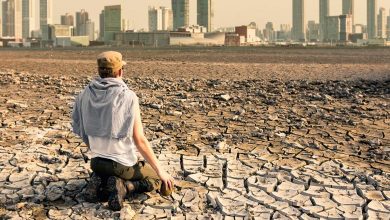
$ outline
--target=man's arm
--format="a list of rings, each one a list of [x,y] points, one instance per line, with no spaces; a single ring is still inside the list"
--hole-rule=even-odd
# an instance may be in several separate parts
[[[171,190],[173,189],[174,184],[174,180],[166,171],[162,169],[151,147],[149,142],[145,136],[144,134],[143,127],[141,120],[140,111],[138,103],[137,104],[134,109],[135,111],[135,118],[133,136],[136,145],[138,150],[140,153],[148,162],[156,172],[164,184]]]

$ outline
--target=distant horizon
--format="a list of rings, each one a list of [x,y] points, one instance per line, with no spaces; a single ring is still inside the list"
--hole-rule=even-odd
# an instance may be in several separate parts
[[[245,25],[254,22],[262,29],[267,22],[273,22],[276,29],[279,29],[280,24],[288,24],[292,25],[292,0],[274,0],[271,2],[267,0],[245,0],[246,4],[242,4],[237,7],[238,3],[236,0],[214,0],[214,29],[222,27],[232,27],[240,25]],[[124,14],[123,18],[129,20],[131,29],[148,29],[148,6],[165,6],[171,8],[171,0],[146,0],[142,1],[120,0],[101,0],[97,2],[92,0],[77,1],[75,0],[69,0],[67,1],[53,1],[53,23],[60,24],[60,16],[69,13],[73,15],[78,11],[85,9],[89,14],[90,19],[95,23],[95,29],[99,30],[99,13],[103,10],[106,5],[124,4]],[[355,24],[362,24],[366,25],[366,8],[367,0],[355,0]],[[306,18],[306,23],[310,20],[314,20],[318,23],[318,17],[319,5],[318,0],[306,0],[305,4]],[[330,15],[337,15],[341,14],[341,10],[342,0],[330,0]],[[196,0],[190,0],[190,25],[196,24]],[[386,8],[387,15],[389,15],[390,7],[390,1],[382,0],[378,0],[378,13],[380,7]]]

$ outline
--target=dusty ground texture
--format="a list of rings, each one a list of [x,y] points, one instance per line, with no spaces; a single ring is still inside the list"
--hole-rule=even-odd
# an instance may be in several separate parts
[[[129,200],[120,212],[111,212],[105,203],[85,203],[82,193],[91,173],[86,146],[70,132],[70,114],[75,95],[95,76],[95,57],[101,50],[21,51],[1,51],[0,76],[0,219],[110,219],[114,218],[157,219],[167,218],[176,219],[390,219],[390,86],[390,50],[380,49],[363,50],[359,49],[226,49],[207,49],[133,50],[123,52],[130,64],[126,69],[126,82],[140,97],[143,120],[147,135],[162,164],[177,180],[176,190],[172,197],[164,198],[155,193],[143,194]]]

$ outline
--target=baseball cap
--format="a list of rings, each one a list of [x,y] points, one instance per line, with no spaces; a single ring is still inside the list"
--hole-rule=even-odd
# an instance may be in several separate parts
[[[98,67],[101,68],[109,68],[113,70],[114,71],[116,71],[122,68],[127,63],[122,60],[122,54],[118,52],[114,51],[107,51],[98,55],[97,59]]]

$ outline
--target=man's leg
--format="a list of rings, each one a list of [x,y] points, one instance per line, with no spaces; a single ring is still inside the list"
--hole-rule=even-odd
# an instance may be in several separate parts
[[[111,176],[109,172],[110,166],[112,167],[112,163],[110,163],[104,159],[98,158],[92,158],[91,161],[91,168],[93,172],[87,185],[85,191],[85,197],[88,202],[107,201],[108,199],[108,193],[106,189],[107,181],[109,176]]]
[[[157,174],[151,166],[150,164],[145,161],[138,161],[136,165],[134,167],[133,165],[134,171],[134,175],[132,179],[134,185],[138,192],[150,192],[155,190],[159,190],[161,186],[161,181]]]
[[[127,167],[119,164],[116,165],[116,173],[118,173],[120,178],[127,180],[129,180],[125,182],[129,192],[135,192],[139,193],[146,192],[150,192],[155,190],[159,190],[161,186],[161,181],[157,174],[151,166],[145,161],[138,161],[135,165],[131,167]]]

